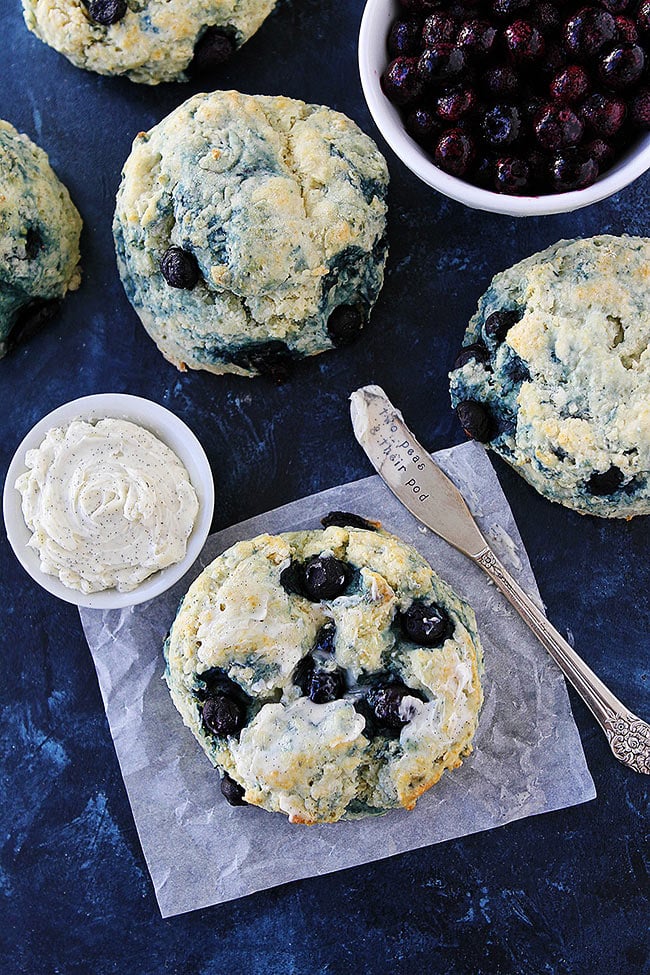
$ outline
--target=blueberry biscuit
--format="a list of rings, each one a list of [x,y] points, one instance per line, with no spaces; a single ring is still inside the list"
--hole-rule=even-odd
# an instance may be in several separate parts
[[[43,41],[64,55],[76,66],[107,75],[124,75],[136,82],[151,84],[173,81],[186,81],[189,76],[219,65],[256,32],[275,5],[276,0],[22,0],[26,25]]]
[[[580,512],[607,517],[629,517],[650,512],[650,239],[606,236],[561,242],[495,276],[465,334],[464,345],[450,375],[452,403],[466,432],[495,450],[543,495]]]
[[[386,250],[385,230],[387,167],[375,144],[347,117],[324,107],[282,97],[253,96],[221,91],[193,96],[148,133],[139,134],[124,167],[113,225],[119,268],[126,293],[148,331],[166,358],[179,367],[251,375],[265,373],[284,379],[294,359],[318,353],[353,340],[363,325],[382,285]]]
[[[51,168],[46,153],[7,122],[0,120],[0,357],[35,332],[54,314],[67,291],[77,288],[80,282],[79,261],[79,241],[82,222],[65,186],[60,182]]]
[[[292,822],[311,824],[380,813],[399,807],[413,808],[419,796],[470,753],[482,697],[479,675],[481,652],[474,613],[411,547],[366,521],[367,528],[329,526],[325,529],[262,536],[236,544],[211,563],[191,586],[180,607],[165,646],[167,681],[176,707],[213,764],[222,771],[222,792],[232,804],[249,803],[286,814]]]

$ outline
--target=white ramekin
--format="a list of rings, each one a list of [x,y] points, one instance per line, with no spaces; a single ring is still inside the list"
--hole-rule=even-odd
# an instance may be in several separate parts
[[[388,63],[387,40],[390,26],[401,8],[396,0],[367,0],[361,24],[359,40],[359,64],[362,87],[372,117],[387,143],[404,164],[424,182],[441,193],[472,208],[515,216],[544,215],[572,211],[599,201],[615,193],[630,183],[650,167],[650,133],[643,134],[619,161],[592,185],[582,190],[542,196],[516,196],[501,194],[478,188],[437,168],[430,157],[406,132],[399,111],[384,95],[380,83],[381,76]]]
[[[199,441],[182,420],[163,407],[146,399],[125,394],[103,393],[77,399],[61,406],[44,417],[30,430],[18,448],[8,469],[3,496],[3,510],[7,536],[16,556],[29,575],[45,590],[65,601],[80,606],[101,609],[123,608],[149,600],[170,588],[189,570],[201,551],[209,532],[214,508],[214,485],[209,462]],[[32,534],[22,516],[21,497],[14,485],[18,476],[26,471],[25,458],[27,450],[39,447],[51,427],[66,425],[74,419],[97,420],[108,417],[129,420],[149,430],[171,449],[185,466],[198,497],[199,509],[183,560],[153,574],[130,592],[119,592],[113,588],[88,595],[67,587],[58,578],[41,571],[39,553],[27,544]]]

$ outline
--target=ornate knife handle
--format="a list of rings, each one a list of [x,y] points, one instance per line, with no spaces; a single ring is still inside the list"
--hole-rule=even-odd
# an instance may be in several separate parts
[[[588,707],[605,733],[612,751],[616,758],[636,771],[650,774],[650,725],[628,710],[594,673],[552,625],[500,562],[490,548],[486,548],[473,559],[481,566],[539,639]]]

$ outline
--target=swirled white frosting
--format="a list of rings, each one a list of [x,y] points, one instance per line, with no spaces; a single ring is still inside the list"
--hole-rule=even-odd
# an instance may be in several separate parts
[[[28,470],[17,479],[16,487],[21,494],[23,517],[33,534],[28,544],[39,552],[42,572],[57,576],[66,587],[90,593],[112,588],[125,592],[133,589],[154,572],[182,560],[198,510],[198,500],[187,471],[175,453],[145,428],[127,421],[109,418],[92,423],[76,419],[64,428],[51,428],[40,446],[27,452],[25,462]]]

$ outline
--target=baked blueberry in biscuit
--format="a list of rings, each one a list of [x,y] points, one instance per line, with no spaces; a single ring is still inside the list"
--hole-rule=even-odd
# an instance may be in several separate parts
[[[292,822],[312,824],[381,813],[400,807],[413,808],[419,796],[470,753],[482,699],[480,682],[481,650],[474,614],[413,548],[371,523],[371,530],[347,526],[256,537],[236,544],[212,562],[189,588],[165,644],[166,678],[175,705],[210,760],[222,773],[222,790],[229,803],[251,804],[287,815]],[[317,585],[306,581],[313,565],[318,566]]]
[[[55,314],[64,295],[79,286],[79,241],[81,229],[81,219],[66,189],[50,167],[46,153],[7,122],[0,120],[0,357],[26,340],[44,325]]]
[[[386,252],[386,163],[373,142],[348,118],[328,108],[290,99],[218,91],[190,98],[152,130],[137,137],[125,165],[117,198],[114,232],[120,274],[129,300],[164,356],[181,369],[203,369],[216,373],[233,372],[244,376],[265,375],[280,383],[289,377],[295,360],[347,344],[359,335],[382,286]]]
[[[585,240],[562,241],[495,276],[470,323],[450,377],[452,404],[466,433],[496,451],[544,496],[581,512],[606,517],[628,517],[650,513],[650,239],[604,235]]]

